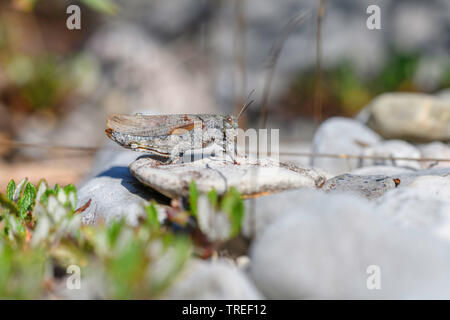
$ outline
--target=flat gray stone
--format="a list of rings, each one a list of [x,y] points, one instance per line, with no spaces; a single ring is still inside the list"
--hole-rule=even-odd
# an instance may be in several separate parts
[[[239,164],[215,160],[208,158],[188,163],[164,165],[149,157],[142,157],[130,164],[130,171],[140,182],[152,188],[169,197],[174,198],[188,195],[190,182],[194,180],[200,193],[206,193],[214,188],[218,194],[223,194],[231,187],[235,187],[242,195],[258,195],[279,192],[285,190],[304,187],[309,188],[315,188],[323,184],[326,179],[326,175],[313,169],[305,169],[293,164],[282,163],[278,166],[274,160],[268,159],[261,160],[257,165],[256,161],[241,158],[237,160]]]
[[[365,172],[353,174],[345,174],[337,176],[327,180],[323,185],[321,189],[326,192],[348,192],[371,200],[376,199],[388,191],[397,188],[402,188],[408,186],[415,181],[418,177],[425,176],[448,177],[450,176],[450,168],[435,168],[431,169],[402,172],[400,170],[396,173],[385,175],[361,175]],[[372,167],[370,171],[374,171],[376,167]]]
[[[375,199],[379,197],[389,190],[396,188],[399,184],[393,177],[381,175],[362,176],[347,174],[342,175],[330,179],[323,185],[322,189],[326,192],[346,192],[358,195],[368,199]]]

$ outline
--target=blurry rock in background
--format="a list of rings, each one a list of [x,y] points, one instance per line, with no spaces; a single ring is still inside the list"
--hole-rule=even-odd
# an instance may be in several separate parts
[[[437,159],[450,159],[450,149],[448,145],[438,141],[433,142],[423,145],[419,145],[419,148],[424,158]],[[422,168],[427,168],[432,167],[437,168],[450,167],[450,162],[445,162],[428,161],[422,163]]]
[[[376,98],[366,107],[368,115],[367,123],[378,132],[385,137],[390,138],[398,138],[429,142],[435,140],[441,140],[446,141],[450,140],[450,102],[435,96],[417,93],[386,93]]]
[[[341,117],[329,118],[321,124],[317,130],[312,143],[312,152],[320,154],[324,153],[333,154],[345,154],[357,156],[363,153],[364,148],[381,141],[381,137],[376,133],[359,122],[355,120]],[[347,172],[358,167],[360,159],[341,159],[318,157],[313,157],[310,164],[315,167],[322,168],[333,174],[338,174]]]
[[[107,112],[129,113],[133,112],[162,113],[206,113],[216,111],[215,104],[210,92],[209,83],[199,70],[189,70],[183,66],[181,59],[174,54],[138,27],[130,25],[112,23],[104,26],[89,40],[87,48],[92,53],[102,62],[103,70],[103,76],[102,81],[109,85],[106,91],[102,93],[102,104]]]

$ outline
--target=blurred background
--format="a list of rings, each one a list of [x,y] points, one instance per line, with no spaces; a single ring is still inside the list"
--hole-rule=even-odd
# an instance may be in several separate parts
[[[237,113],[251,92],[255,101],[240,124],[244,127],[263,126],[265,113],[268,127],[281,128],[280,135],[283,143],[309,146],[315,129],[322,120],[335,115],[354,116],[374,97],[382,92],[403,91],[436,93],[450,86],[450,1],[446,0],[282,0],[272,1],[250,0],[84,0],[78,1],[52,0],[0,0],[0,187],[3,191],[10,178],[19,180],[26,176],[35,183],[44,176],[50,185],[76,183],[90,170],[97,149],[105,146],[105,120],[109,113]],[[67,7],[75,3],[81,7],[81,30],[70,30],[66,27]],[[381,30],[369,30],[366,25],[368,6],[373,4],[381,8]]]

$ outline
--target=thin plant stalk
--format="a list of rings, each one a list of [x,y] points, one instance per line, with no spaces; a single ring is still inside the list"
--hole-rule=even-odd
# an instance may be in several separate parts
[[[317,125],[322,121],[323,96],[322,83],[323,79],[322,61],[323,57],[322,42],[322,23],[325,10],[325,7],[327,0],[320,0],[317,17],[316,43],[316,88],[314,104],[314,116],[315,124]]]
[[[290,34],[294,31],[296,27],[304,21],[309,15],[309,11],[301,10],[299,14],[298,14],[289,21],[283,29],[281,35],[275,42],[271,49],[269,56],[268,63],[268,69],[263,91],[263,94],[261,106],[260,120],[259,127],[262,128],[266,128],[268,113],[268,103],[270,95],[271,86],[276,67],[277,62],[282,50],[284,45]]]

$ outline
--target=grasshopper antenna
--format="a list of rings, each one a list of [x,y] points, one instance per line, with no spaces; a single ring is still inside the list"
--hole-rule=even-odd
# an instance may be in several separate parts
[[[255,90],[253,89],[249,94],[247,98],[247,101],[242,108],[239,113],[237,117],[237,120],[239,120],[242,115],[254,101],[255,100],[249,100],[251,96]]]

